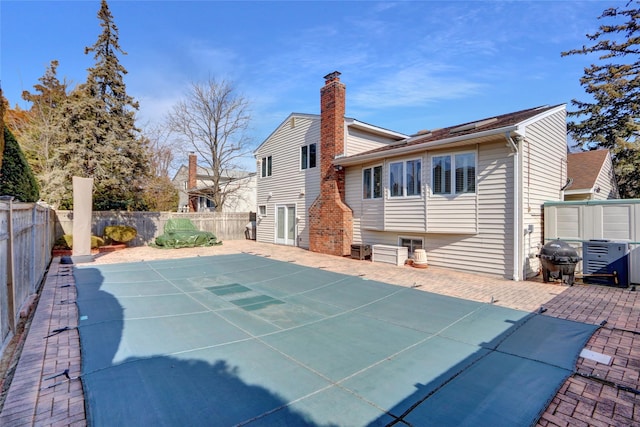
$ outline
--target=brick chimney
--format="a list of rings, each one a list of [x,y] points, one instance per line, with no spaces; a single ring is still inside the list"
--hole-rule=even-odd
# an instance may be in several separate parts
[[[197,157],[194,152],[190,152],[189,155],[188,167],[188,171],[187,192],[189,200],[188,202],[189,212],[197,212],[197,203],[198,197],[191,193],[196,190],[197,184]]]
[[[335,157],[344,153],[345,143],[345,131],[344,124],[346,87],[339,79],[340,73],[336,71],[325,76],[325,84],[321,91],[320,169],[320,176],[321,180],[320,193],[309,209],[309,235],[311,251],[341,256],[350,254],[350,246],[352,242],[353,224],[352,210],[345,204],[345,172],[342,168],[336,169],[333,164]]]

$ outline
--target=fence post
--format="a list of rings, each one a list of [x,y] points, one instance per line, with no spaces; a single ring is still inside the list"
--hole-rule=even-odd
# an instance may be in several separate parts
[[[8,202],[9,206],[8,231],[8,243],[7,266],[7,297],[9,330],[15,333],[15,301],[14,278],[14,251],[13,244],[14,240],[13,223],[13,202],[14,196],[0,196],[0,200]]]
[[[30,231],[31,235],[31,260],[32,260],[30,268],[31,268],[31,276],[30,292],[33,292],[35,288],[34,284],[35,284],[37,275],[36,273],[39,269],[41,261],[37,256],[36,248],[38,232],[39,230],[37,212],[37,204],[34,204],[32,208],[32,214]]]

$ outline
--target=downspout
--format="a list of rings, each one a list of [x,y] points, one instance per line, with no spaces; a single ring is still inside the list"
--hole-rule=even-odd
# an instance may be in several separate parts
[[[510,132],[505,132],[505,137],[507,141],[507,145],[511,148],[514,154],[513,157],[513,174],[514,178],[513,187],[513,223],[513,247],[514,251],[513,264],[513,281],[519,281],[520,279],[519,274],[521,269],[519,261],[520,259],[520,252],[521,228],[519,198],[520,200],[520,175],[518,143],[511,136]]]

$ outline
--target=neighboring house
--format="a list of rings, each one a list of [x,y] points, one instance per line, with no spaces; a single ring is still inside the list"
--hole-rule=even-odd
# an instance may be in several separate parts
[[[567,154],[568,170],[568,182],[565,188],[564,195],[564,201],[604,200],[607,199],[619,199],[619,194],[611,157],[609,150],[605,149],[572,153]]]
[[[211,194],[213,182],[211,178],[212,174],[211,169],[202,167],[197,165],[197,156],[192,153],[189,157],[189,166],[182,165],[177,172],[172,181],[179,192],[178,212],[200,212],[215,211],[215,206],[211,198],[206,195]],[[224,170],[219,185],[223,191],[228,191],[222,210],[226,212],[255,212],[256,206],[256,191],[257,181],[255,172],[251,173],[242,171]]]
[[[424,131],[411,137],[345,118],[345,89],[337,72],[328,75],[321,91],[321,116],[293,114],[274,131],[255,152],[259,164],[257,240],[306,247],[313,251],[343,256],[350,254],[350,244],[382,244],[408,247],[411,255],[418,247],[426,250],[430,265],[491,274],[518,280],[537,274],[539,267],[537,254],[542,243],[542,206],[545,201],[563,200],[562,188],[566,182],[566,111],[564,105],[534,108],[431,131]],[[308,165],[311,144],[315,144],[316,167],[311,171]]]

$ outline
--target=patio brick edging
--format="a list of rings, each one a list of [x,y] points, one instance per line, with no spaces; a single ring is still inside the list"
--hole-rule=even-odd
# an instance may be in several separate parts
[[[51,426],[55,425],[86,426],[83,389],[80,379],[67,380],[64,375],[56,376],[68,369],[68,375],[72,378],[77,378],[80,373],[80,355],[77,325],[77,309],[75,303],[76,292],[72,272],[72,266],[59,265],[59,258],[54,258],[52,262],[36,308],[12,382],[0,416],[0,424],[14,427],[27,426]],[[64,327],[70,328],[57,333],[53,332]]]

